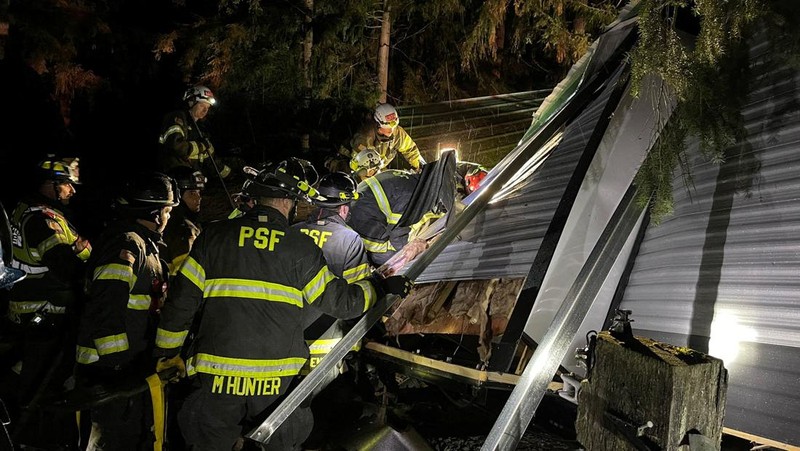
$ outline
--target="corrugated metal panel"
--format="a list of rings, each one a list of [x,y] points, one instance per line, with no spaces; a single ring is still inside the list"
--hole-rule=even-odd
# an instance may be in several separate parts
[[[463,240],[449,245],[417,279],[417,283],[445,280],[489,279],[497,277],[514,278],[527,276],[545,233],[551,221],[569,180],[592,132],[610,92],[608,89],[565,129],[563,140],[536,172],[520,184],[516,191],[501,201],[490,205],[465,228],[461,235]]]
[[[420,148],[424,158],[430,161],[437,159],[437,151],[440,145],[458,145],[460,159],[488,165],[493,165],[515,147],[525,132],[530,127],[533,114],[550,90],[537,90],[436,103],[403,107],[398,107],[401,123]]]
[[[725,423],[728,427],[793,445],[800,445],[800,349],[800,111],[800,73],[771,67],[768,56],[774,54],[764,42],[753,48],[758,76],[743,113],[749,135],[746,143],[732,150],[726,162],[718,167],[697,156],[697,142],[691,146],[694,185],[688,192],[679,176],[674,181],[675,213],[657,226],[650,226],[647,231],[622,300],[621,308],[633,310],[634,333],[701,350],[706,346],[710,354],[722,358],[729,371],[729,387]],[[741,181],[753,183],[747,191],[736,191]]]

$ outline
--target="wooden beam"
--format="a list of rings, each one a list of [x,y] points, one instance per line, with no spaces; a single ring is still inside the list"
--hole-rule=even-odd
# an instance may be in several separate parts
[[[426,367],[434,369],[440,372],[447,373],[464,378],[470,379],[481,384],[489,382],[508,385],[516,385],[519,379],[519,376],[507,373],[483,371],[465,367],[433,359],[399,349],[373,342],[367,342],[363,348],[378,353],[422,367]]]

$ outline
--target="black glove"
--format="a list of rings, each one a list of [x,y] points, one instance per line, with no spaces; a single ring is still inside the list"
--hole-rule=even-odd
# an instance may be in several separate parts
[[[379,282],[383,291],[387,294],[395,294],[401,298],[405,298],[408,295],[414,284],[412,280],[403,275],[396,275],[384,279],[377,275],[376,278]]]

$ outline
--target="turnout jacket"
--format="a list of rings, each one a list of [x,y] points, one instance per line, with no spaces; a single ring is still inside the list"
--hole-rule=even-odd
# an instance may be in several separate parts
[[[188,254],[201,229],[198,223],[193,220],[197,215],[190,211],[182,201],[177,207],[173,208],[170,214],[170,218],[163,232],[163,244],[160,248],[160,256],[168,265],[170,276],[175,276],[181,264]]]
[[[80,237],[77,231],[67,218],[60,203],[37,193],[17,205],[12,213],[10,224],[12,233],[13,253],[14,258],[10,266],[27,272],[27,277],[13,285],[9,298],[8,315],[12,321],[19,323],[26,317],[41,309],[54,314],[63,314],[75,305],[82,291],[83,270],[91,252],[91,246],[79,251],[73,246]]]
[[[360,315],[376,302],[380,294],[369,278],[350,284],[335,276],[328,267],[321,250],[310,237],[289,226],[287,219],[277,209],[258,205],[240,217],[211,223],[205,226],[177,275],[162,313],[156,339],[156,356],[170,357],[179,353],[197,312],[202,309],[197,334],[187,355],[187,369],[189,373],[262,379],[298,375],[310,353],[303,338],[304,310],[311,305],[332,316],[340,318],[353,318]]]
[[[344,220],[334,209],[317,209],[307,220],[293,225],[297,229],[313,238],[315,243],[320,247],[330,270],[338,277],[342,277],[350,284],[371,276],[371,268],[365,248],[360,236],[347,225]],[[342,321],[338,321],[328,315],[308,313],[304,336],[310,351],[310,358],[302,373],[307,374],[340,340],[344,335],[346,328]]]
[[[99,238],[89,262],[87,287],[88,299],[81,317],[76,358],[80,370],[85,370],[89,367],[96,369],[125,369],[145,363],[151,355],[158,309],[163,301],[168,276],[166,266],[159,257],[158,245],[161,235],[132,220],[123,220],[112,224]]]
[[[380,170],[384,170],[395,158],[399,152],[414,170],[418,170],[422,164],[425,164],[418,147],[410,136],[401,126],[397,126],[394,130],[390,138],[386,141],[382,141],[378,138],[376,126],[374,122],[370,122],[355,134],[351,140],[351,151],[348,157],[352,159],[361,151],[367,149],[374,149],[380,154],[382,163]]]
[[[334,211],[319,209],[304,222],[294,224],[293,227],[310,236],[321,249],[331,272],[337,276],[345,279],[349,284],[370,276],[371,272],[371,267],[367,257],[365,247],[358,233],[348,226],[343,219]]]
[[[362,238],[370,259],[375,266],[379,266],[384,263],[407,244],[411,227],[400,227],[398,224],[411,199],[419,179],[419,175],[405,171],[397,170],[387,170],[365,180],[359,183],[357,190],[360,198],[352,204],[350,217],[348,223]]]
[[[167,114],[164,118],[159,139],[159,166],[161,171],[167,172],[172,168],[178,166],[186,166],[209,173],[214,173],[214,167],[210,163],[210,158],[214,153],[214,148],[210,141],[204,137],[199,127],[188,110],[178,110]],[[220,165],[220,174],[223,178],[228,176],[231,170],[227,165]]]

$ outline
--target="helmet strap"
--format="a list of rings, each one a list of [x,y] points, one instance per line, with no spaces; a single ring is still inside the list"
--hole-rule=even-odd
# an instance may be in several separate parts
[[[59,202],[63,201],[61,196],[60,191],[58,188],[58,183],[52,180],[51,185],[52,183],[53,195],[55,196],[55,200]]]
[[[292,202],[292,206],[289,210],[288,215],[288,220],[289,224],[290,224],[294,223],[297,213],[298,208],[298,204],[299,202],[295,199],[290,199]]]

